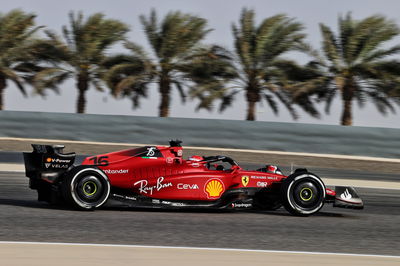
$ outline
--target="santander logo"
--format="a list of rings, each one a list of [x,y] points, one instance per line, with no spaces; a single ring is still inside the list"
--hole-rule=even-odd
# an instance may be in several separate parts
[[[352,196],[349,192],[347,188],[340,196],[342,199],[347,200],[351,199],[352,197]]]

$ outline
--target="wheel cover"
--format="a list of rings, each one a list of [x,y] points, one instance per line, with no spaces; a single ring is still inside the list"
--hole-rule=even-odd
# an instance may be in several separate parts
[[[307,180],[303,180],[296,182],[293,186],[293,190],[292,197],[296,205],[302,208],[313,208],[314,205],[319,202],[319,197],[321,193],[317,186],[314,182]]]
[[[311,189],[307,187],[303,188],[302,188],[300,192],[300,196],[301,200],[305,201],[309,201],[313,197],[313,193]]]
[[[97,176],[93,175],[81,175],[80,177],[76,179],[75,186],[76,193],[78,200],[79,200],[86,203],[93,203],[97,201],[102,195],[104,191],[104,187],[101,181]]]
[[[88,181],[83,184],[83,191],[86,196],[90,196],[94,195],[97,191],[97,187],[96,183],[95,183],[92,181]]]

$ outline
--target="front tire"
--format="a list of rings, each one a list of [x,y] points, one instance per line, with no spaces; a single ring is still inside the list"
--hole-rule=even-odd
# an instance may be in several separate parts
[[[63,193],[65,198],[74,208],[82,210],[93,210],[102,206],[107,200],[109,196],[110,192],[110,184],[108,179],[106,175],[99,169],[91,167],[85,166],[79,166],[71,170],[72,171],[67,174],[66,179],[63,185]]]
[[[317,176],[311,173],[307,172],[299,172],[291,175],[284,180],[282,184],[281,191],[281,197],[282,203],[286,210],[292,214],[299,216],[306,216],[311,215],[319,211],[323,207],[326,194],[325,186],[321,179]]]

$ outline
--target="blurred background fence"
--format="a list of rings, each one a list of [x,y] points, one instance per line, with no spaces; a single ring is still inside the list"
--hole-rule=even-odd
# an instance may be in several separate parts
[[[0,137],[37,138],[88,141],[149,144],[167,144],[167,140],[177,138],[183,140],[186,146],[216,147],[246,149],[299,152],[371,156],[376,157],[400,158],[400,130],[387,128],[351,127],[307,124],[224,120],[150,117],[78,114],[5,111],[0,111]]]

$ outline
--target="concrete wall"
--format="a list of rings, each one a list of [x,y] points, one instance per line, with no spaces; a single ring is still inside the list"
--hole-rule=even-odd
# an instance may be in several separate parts
[[[351,127],[294,123],[259,122],[222,120],[144,117],[134,116],[92,115],[85,115],[57,113],[0,111],[0,137],[40,138],[129,143],[158,144],[166,144],[169,139],[177,138],[183,140],[185,145],[264,150],[299,152],[338,154],[396,158],[400,158],[400,130],[387,128]]]

